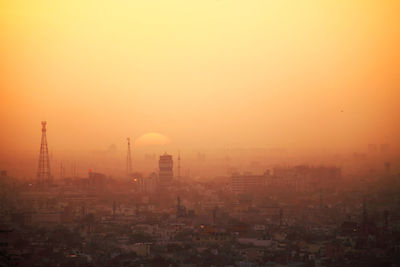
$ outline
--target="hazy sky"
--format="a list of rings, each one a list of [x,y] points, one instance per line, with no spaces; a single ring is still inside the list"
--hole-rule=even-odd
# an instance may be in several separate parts
[[[124,144],[127,136],[136,137],[149,132],[157,132],[166,135],[174,146],[182,148],[205,147],[273,147],[330,148],[337,149],[360,147],[368,143],[384,143],[399,144],[400,126],[400,1],[369,1],[335,0],[329,1],[257,0],[140,0],[73,0],[65,1],[43,0],[0,0],[0,146],[3,151],[16,150],[38,151],[41,131],[40,120],[47,120],[49,145],[53,151],[64,150],[106,149],[111,143]]]

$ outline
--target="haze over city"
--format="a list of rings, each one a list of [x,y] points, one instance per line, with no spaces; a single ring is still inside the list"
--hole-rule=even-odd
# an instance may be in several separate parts
[[[382,249],[386,254],[375,261],[384,264],[398,258],[397,227],[400,162],[400,5],[399,1],[238,0],[161,0],[131,1],[126,0],[0,1],[0,167],[3,190],[0,195],[3,202],[0,211],[6,219],[0,222],[0,230],[22,233],[23,225],[30,225],[28,236],[37,238],[35,227],[66,227],[78,236],[68,255],[91,255],[85,263],[96,265],[102,262],[97,247],[85,250],[84,246],[94,240],[94,234],[116,234],[120,230],[103,230],[104,223],[119,227],[125,223],[137,234],[137,224],[154,225],[165,219],[164,230],[169,233],[171,224],[183,224],[191,229],[190,238],[195,238],[199,227],[223,228],[233,246],[244,244],[239,238],[254,238],[256,228],[261,224],[263,238],[276,230],[281,234],[302,232],[298,227],[310,224],[325,227],[330,235],[323,240],[343,240],[334,235],[350,225],[365,237],[371,234],[377,241],[386,238],[385,247],[378,241],[361,249]],[[368,250],[345,256],[332,256],[326,263],[321,255],[308,250],[303,256],[283,256],[266,244],[261,259],[236,258],[237,251],[232,248],[219,266],[262,266],[268,262],[283,264],[299,261],[308,266],[352,266]],[[135,253],[129,264],[148,264],[155,259],[170,260],[162,251],[173,241],[189,242],[172,235],[165,239],[153,235],[134,241]],[[268,201],[280,209],[297,206],[300,211],[290,215],[284,228],[282,221],[261,211]],[[199,263],[174,254],[169,264],[207,266],[219,257]],[[233,221],[220,222],[200,221],[218,209]],[[374,219],[359,218],[364,201],[373,206]],[[118,241],[118,250],[106,249],[108,261],[125,249]],[[53,255],[46,263],[79,264]],[[10,242],[6,255],[13,259],[17,245]],[[246,225],[246,232],[235,231],[237,220]],[[376,223],[376,232],[366,230],[367,221]],[[32,259],[25,255],[19,264],[28,266]],[[116,204],[132,209],[128,212],[116,211]],[[391,216],[388,222],[379,217],[384,211]],[[145,240],[145,255],[136,248]],[[89,211],[77,212],[82,202]],[[112,218],[105,210],[111,207],[113,202]],[[136,218],[130,212],[137,206]],[[314,237],[302,241],[317,242]],[[330,211],[317,208],[329,207]]]

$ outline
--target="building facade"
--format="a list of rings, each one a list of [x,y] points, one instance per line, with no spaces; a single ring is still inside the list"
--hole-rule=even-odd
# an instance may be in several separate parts
[[[165,153],[165,154],[160,156],[159,161],[159,182],[160,186],[163,186],[168,185],[172,182],[173,178],[173,160],[172,155]]]

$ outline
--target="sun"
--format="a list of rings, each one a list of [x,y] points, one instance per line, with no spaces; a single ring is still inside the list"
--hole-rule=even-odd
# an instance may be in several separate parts
[[[141,146],[149,146],[166,145],[171,143],[171,140],[166,136],[160,133],[155,132],[152,132],[141,135],[137,140],[136,138],[135,144]]]

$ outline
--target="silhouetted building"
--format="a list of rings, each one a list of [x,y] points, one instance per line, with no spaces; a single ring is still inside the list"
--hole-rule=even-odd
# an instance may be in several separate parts
[[[89,174],[89,185],[90,189],[95,190],[104,190],[106,186],[107,180],[107,176],[101,173],[98,173],[90,171]]]
[[[147,177],[143,177],[141,174],[133,178],[134,187],[135,191],[142,193],[151,193],[155,191],[157,183],[157,175],[156,173],[152,173]]]
[[[172,182],[173,178],[173,162],[172,155],[165,153],[165,154],[160,156],[159,161],[159,182],[161,186],[166,185],[167,185]]]
[[[273,169],[273,175],[272,179],[267,179],[267,185],[282,184],[288,187],[290,187],[298,191],[308,191],[314,189],[318,186],[329,187],[338,182],[341,177],[341,169],[336,167],[325,167],[327,166],[312,167],[305,165],[299,165],[292,167],[278,167]]]
[[[249,173],[246,173],[242,175],[236,173],[232,175],[231,180],[231,186],[232,192],[237,193],[244,193],[264,186],[266,177],[270,174],[266,173],[263,175],[253,175]]]

